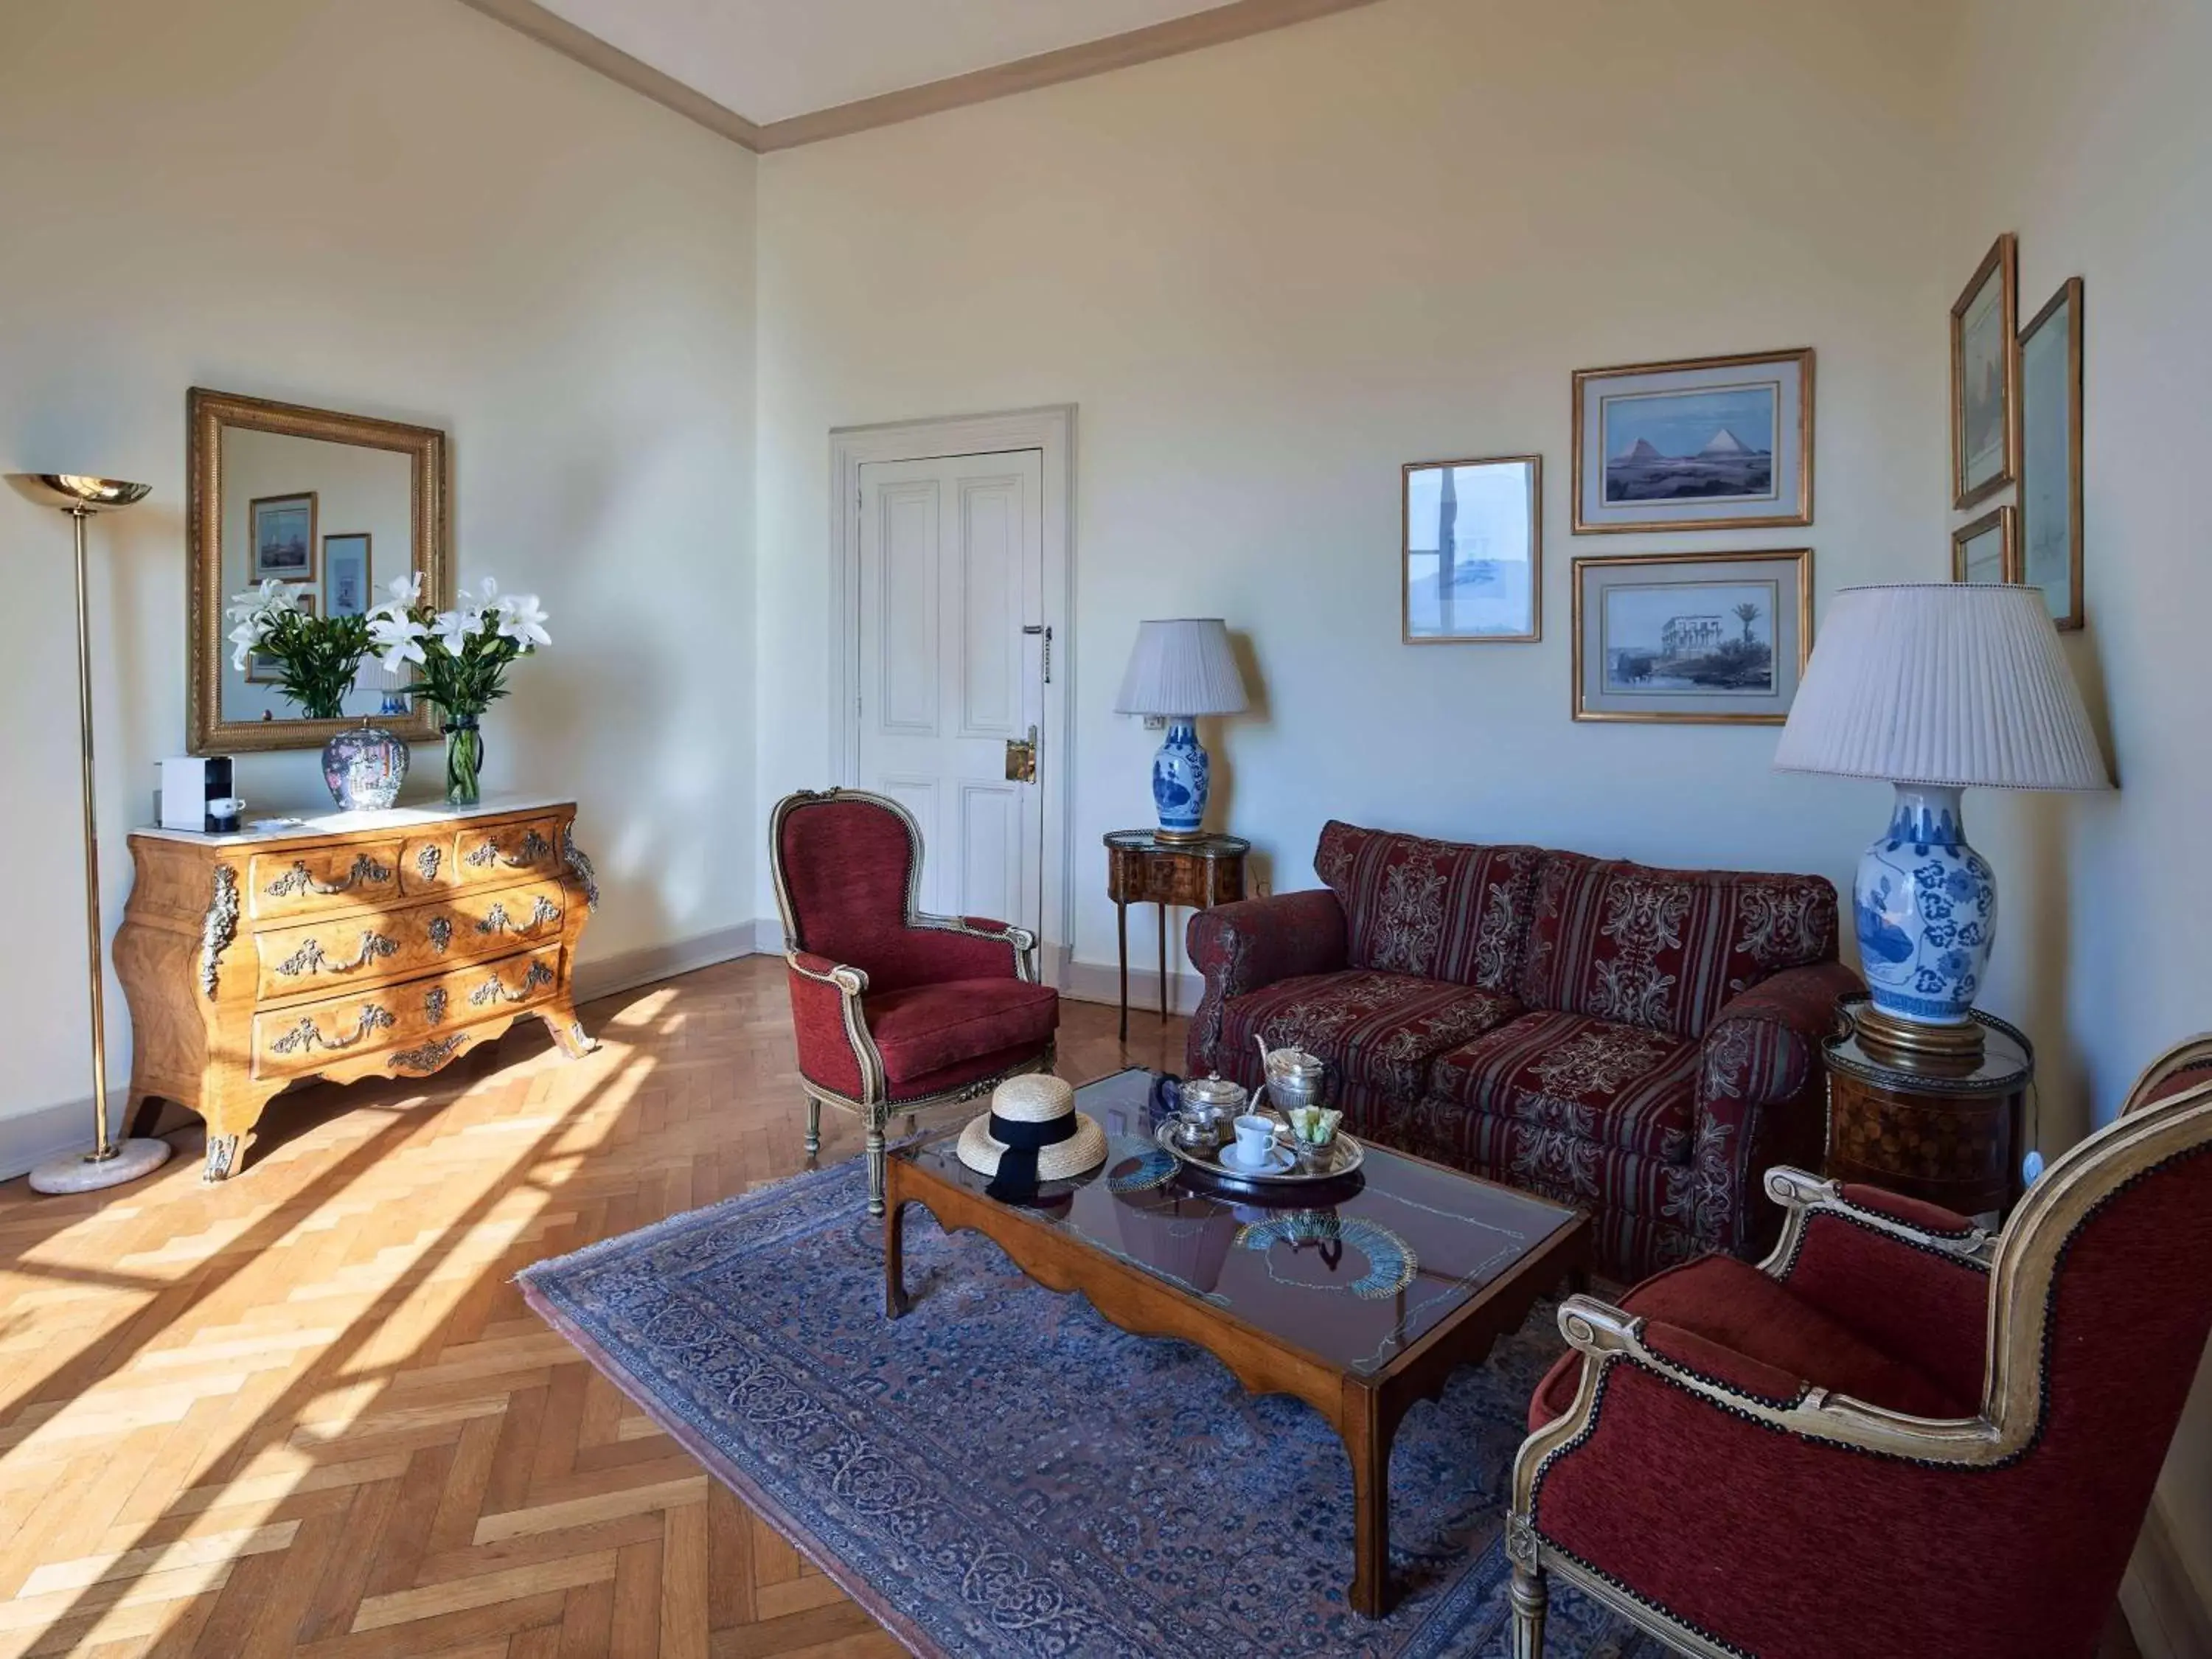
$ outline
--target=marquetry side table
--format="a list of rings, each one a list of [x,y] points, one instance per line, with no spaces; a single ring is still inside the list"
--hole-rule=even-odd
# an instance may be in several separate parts
[[[1869,1000],[1864,994],[1843,998],[1838,1006],[1844,1028],[1824,1044],[1828,1080],[1826,1175],[1832,1179],[1866,1183],[1936,1204],[1970,1217],[2002,1220],[2020,1195],[2025,1103],[2033,1073],[2033,1047],[2017,1029],[1978,1011],[1972,1016],[1984,1032],[1984,1052],[1978,1063],[1962,1062],[1948,1071],[1929,1064],[1906,1066],[1863,1036],[1851,1016]]]
[[[1130,902],[1155,902],[1159,908],[1159,957],[1161,1019],[1169,1018],[1170,1000],[1167,965],[1169,910],[1176,905],[1201,910],[1244,897],[1245,860],[1251,844],[1243,839],[1219,834],[1188,840],[1168,839],[1150,830],[1109,832],[1103,837],[1108,854],[1108,896],[1116,906],[1120,976],[1120,1036],[1127,1040],[1128,1015],[1128,951],[1127,912]]]

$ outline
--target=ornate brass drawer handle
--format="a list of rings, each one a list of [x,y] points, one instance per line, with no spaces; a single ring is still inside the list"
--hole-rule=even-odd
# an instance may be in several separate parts
[[[374,1030],[392,1028],[395,1023],[392,1016],[382,1007],[370,1003],[361,1009],[354,1032],[348,1037],[332,1037],[325,1036],[312,1016],[302,1017],[294,1027],[270,1042],[270,1052],[282,1055],[313,1051],[318,1047],[337,1052],[356,1046]]]
[[[356,972],[376,961],[395,955],[399,949],[398,941],[369,930],[363,933],[358,952],[350,963],[340,963],[325,953],[319,940],[312,937],[275,969],[280,975],[295,977],[318,973],[342,975]]]
[[[540,893],[528,918],[518,925],[509,915],[503,902],[495,902],[475,926],[478,934],[492,935],[512,932],[520,935],[530,935],[550,922],[558,922],[562,910],[544,895]]]
[[[331,884],[318,880],[305,860],[295,860],[290,869],[264,890],[266,896],[289,897],[309,892],[322,896],[337,896],[362,884],[381,884],[391,881],[393,872],[390,867],[379,864],[372,854],[364,852],[356,857],[345,879]]]
[[[436,951],[442,954],[449,948],[453,935],[453,921],[448,918],[441,916],[431,919],[428,927],[428,936],[432,945]]]
[[[552,846],[534,827],[526,834],[515,856],[508,857],[502,854],[496,842],[489,840],[466,855],[465,861],[472,867],[481,869],[501,863],[511,868],[531,867],[544,860],[553,851]]]
[[[482,1007],[498,1002],[517,1004],[526,1001],[538,990],[554,983],[554,972],[542,962],[532,962],[520,986],[512,991],[508,989],[495,973],[470,994],[471,1006]]]
[[[461,1032],[447,1038],[438,1039],[415,1048],[395,1053],[390,1058],[390,1062],[396,1070],[426,1073],[437,1070],[471,1040],[471,1033]]]

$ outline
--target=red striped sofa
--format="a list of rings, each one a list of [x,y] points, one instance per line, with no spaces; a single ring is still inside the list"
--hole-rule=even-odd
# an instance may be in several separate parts
[[[1776,1164],[1819,1164],[1824,1136],[1820,1040],[1833,1027],[1835,1000],[1861,981],[1838,961],[1838,899],[1831,883],[1814,876],[1665,870],[1518,845],[1480,848],[1328,823],[1314,861],[1325,887],[1224,906],[1193,917],[1187,943],[1206,986],[1188,1038],[1188,1069],[1259,1083],[1259,1048],[1296,1044],[1324,1059],[1350,1127],[1372,1140],[1576,1204],[1595,1212],[1600,1270],[1629,1280],[1711,1249],[1753,1254],[1773,1237],[1781,1212],[1757,1196],[1761,1173]]]

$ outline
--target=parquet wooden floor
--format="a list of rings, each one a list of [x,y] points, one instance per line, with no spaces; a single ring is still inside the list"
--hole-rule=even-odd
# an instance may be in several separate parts
[[[602,1051],[572,1065],[523,1029],[430,1081],[305,1089],[273,1106],[244,1173],[221,1188],[199,1185],[198,1127],[173,1133],[179,1157],[150,1180],[99,1195],[39,1199],[20,1180],[0,1187],[0,1659],[45,1654],[578,1659],[603,1654],[690,1659],[875,1659],[902,1650],[531,1315],[509,1281],[524,1265],[800,1170],[802,1124],[781,963],[752,957],[608,1000],[585,1011]],[[1133,1063],[1177,1066],[1184,1024],[1133,1012],[1130,1045],[1116,1042],[1111,1008],[1066,1004],[1060,1069],[1080,1080]],[[860,1132],[846,1115],[825,1113],[824,1161],[858,1153]],[[2133,1655],[2118,1621],[2106,1653]]]
[[[866,1659],[903,1650],[532,1316],[509,1281],[525,1264],[800,1170],[802,1122],[781,961],[756,957],[607,1000],[584,1012],[601,1052],[570,1064],[524,1029],[426,1083],[310,1087],[273,1105],[242,1174],[220,1188],[200,1185],[198,1121],[172,1134],[179,1156],[153,1178],[99,1195],[40,1199],[19,1181],[0,1187],[0,1659],[52,1653],[550,1659],[595,1655]],[[1134,1012],[1126,1060],[1109,1007],[1066,1004],[1060,1069],[1079,1080],[1133,1063],[1178,1064],[1183,1024]],[[860,1133],[848,1115],[825,1112],[823,1161],[858,1154]]]

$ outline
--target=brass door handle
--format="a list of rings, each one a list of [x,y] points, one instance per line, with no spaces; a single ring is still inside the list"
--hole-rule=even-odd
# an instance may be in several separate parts
[[[1006,739],[1006,744],[1005,775],[1006,780],[1034,784],[1036,779],[1036,751],[1039,735],[1038,726],[1030,725],[1025,739]]]

